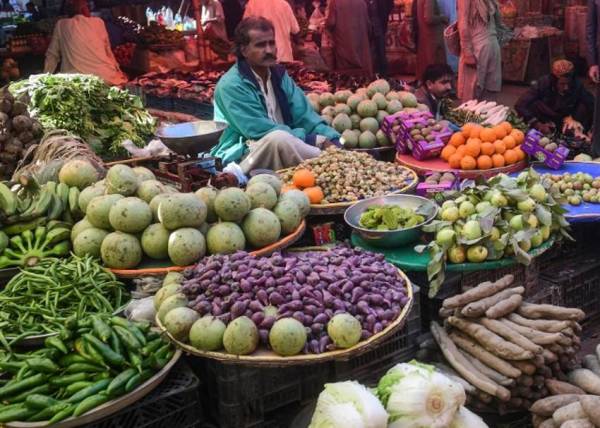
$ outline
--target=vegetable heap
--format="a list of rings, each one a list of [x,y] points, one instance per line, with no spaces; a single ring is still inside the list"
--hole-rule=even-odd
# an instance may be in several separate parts
[[[44,348],[24,354],[6,353],[0,364],[0,370],[10,375],[0,388],[0,423],[18,421],[47,421],[50,425],[70,417],[78,417],[109,401],[132,391],[164,367],[174,355],[173,347],[155,332],[151,331],[149,324],[133,323],[122,318],[105,315],[96,315],[82,318],[70,317],[64,321],[59,335],[46,339]]]
[[[128,296],[123,284],[116,280],[113,274],[106,270],[91,257],[78,258],[74,256],[68,259],[44,259],[38,265],[23,270],[13,277],[0,294],[0,339],[6,345],[16,343],[22,338],[39,334],[52,333],[59,331],[69,317],[74,315],[81,319],[89,313],[105,313],[112,314],[126,302]],[[7,337],[11,343],[5,342]]]
[[[109,154],[113,155],[124,153],[121,143],[127,139],[142,147],[155,130],[155,121],[145,109],[140,99],[124,90],[106,85],[100,78],[88,75],[72,74],[61,74],[53,75],[44,74],[31,76],[27,79],[10,85],[11,92],[18,96],[26,94],[30,97],[29,107],[33,116],[37,118],[46,129],[65,129],[81,137],[89,143],[98,154]]]
[[[508,275],[494,282],[485,282],[463,293],[444,300],[439,314],[444,318],[448,331],[433,321],[431,331],[445,358],[455,371],[474,387],[466,391],[471,395],[471,404],[487,409],[495,405],[501,410],[528,409],[534,401],[550,394],[561,393],[572,386],[562,381],[567,379],[567,373],[574,368],[576,355],[580,347],[581,322],[585,315],[580,309],[560,307],[548,304],[534,304],[523,301],[524,287],[513,284],[514,276]],[[435,354],[440,355],[436,348]]]
[[[284,255],[275,253],[269,257],[256,258],[244,252],[237,252],[231,255],[217,255],[206,258],[187,274],[183,285],[166,283],[157,294],[155,301],[159,317],[169,334],[204,351],[217,351],[223,348],[231,354],[251,354],[260,341],[282,356],[293,355],[301,352],[318,354],[338,348],[348,348],[382,331],[397,319],[405,305],[409,303],[405,282],[395,267],[384,261],[383,255],[340,247],[327,251]],[[209,325],[221,332],[212,336]],[[246,333],[238,338],[238,333],[241,329]],[[238,346],[243,343],[249,344],[242,349]],[[213,340],[207,346],[209,335]],[[189,313],[191,307],[196,313]]]
[[[410,208],[403,208],[398,205],[371,205],[361,215],[359,223],[361,227],[383,231],[391,231],[401,229],[406,229],[411,228],[425,221],[425,217],[414,210]]]

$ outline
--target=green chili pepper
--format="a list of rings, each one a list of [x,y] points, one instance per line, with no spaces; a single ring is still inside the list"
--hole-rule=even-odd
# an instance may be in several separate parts
[[[56,349],[62,353],[64,354],[68,354],[68,350],[66,346],[59,336],[51,336],[45,340],[45,345],[46,347],[50,347]]]
[[[72,415],[74,411],[76,406],[72,405],[71,405],[62,410],[55,414],[55,416],[51,418],[48,424],[49,425],[51,425],[63,420],[67,418]]]
[[[106,369],[103,367],[88,363],[75,363],[65,368],[64,374],[65,373],[69,373],[90,372],[96,372],[103,371]]]
[[[58,402],[58,403],[49,407],[43,409],[29,418],[27,422],[32,422],[47,421],[54,417],[58,413],[68,408],[70,406],[67,404],[62,402]]]
[[[92,323],[94,332],[97,337],[104,342],[107,342],[111,335],[112,331],[111,327],[103,321],[100,317],[96,316],[92,316]]]
[[[108,346],[103,343],[97,338],[90,334],[86,334],[82,337],[91,344],[106,361],[112,365],[121,367],[125,364],[125,360],[123,356],[115,352]]]
[[[37,386],[43,383],[47,379],[44,374],[40,373],[6,386],[0,388],[0,399],[4,398],[8,396],[12,395]]]
[[[114,330],[118,336],[121,341],[129,351],[133,351],[138,352],[141,350],[142,345],[132,333],[128,330],[120,326],[114,326]]]
[[[0,362],[0,370],[3,370],[12,373],[16,373],[23,367],[25,363],[23,362]]]
[[[109,385],[112,379],[103,379],[98,381],[92,385],[79,391],[72,396],[67,400],[70,403],[77,403],[89,397],[99,393],[105,390]]]
[[[15,396],[7,399],[12,403],[17,403],[26,400],[27,397],[32,394],[49,394],[52,390],[51,386],[47,383],[40,385],[29,390],[27,390]]]
[[[26,364],[33,370],[37,372],[44,373],[53,373],[58,371],[59,367],[51,360],[47,358],[31,358],[26,360]]]
[[[80,382],[75,382],[66,387],[65,393],[68,397],[83,389],[92,385],[93,383],[94,382],[86,381],[78,381]]]
[[[163,344],[164,346],[164,341],[160,338],[153,340],[146,345],[146,346],[142,348],[141,353],[144,356],[148,356],[152,354],[158,350]]]
[[[43,409],[55,405],[60,402],[51,397],[39,394],[31,394],[26,398],[25,403],[26,406],[33,409]]]
[[[33,410],[23,406],[15,408],[9,409],[5,411],[0,411],[0,423],[16,421],[22,421],[26,420],[33,415],[39,411]]]
[[[90,363],[91,360],[86,358],[83,356],[79,354],[70,354],[64,356],[60,358],[59,363],[60,366],[64,367],[69,366],[76,363]]]
[[[67,386],[75,382],[84,381],[89,378],[89,374],[80,372],[81,373],[77,373],[69,375],[63,375],[54,377],[50,379],[50,384],[59,387],[63,386]]]
[[[79,403],[73,414],[76,417],[81,415],[105,403],[111,399],[105,394],[99,394],[88,397]]]
[[[113,396],[121,394],[125,389],[125,387],[130,378],[132,378],[137,372],[135,369],[131,368],[122,372],[113,379],[107,389],[108,396]]]

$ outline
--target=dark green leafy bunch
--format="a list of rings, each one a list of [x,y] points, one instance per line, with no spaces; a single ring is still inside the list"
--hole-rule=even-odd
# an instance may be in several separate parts
[[[36,117],[46,129],[65,129],[81,137],[89,143],[97,153],[115,155],[123,153],[122,142],[129,139],[138,146],[143,146],[154,133],[156,125],[155,120],[144,107],[139,97],[135,96],[124,90],[106,85],[102,80],[94,76],[77,74],[33,75],[28,79],[11,84],[10,91],[16,96],[27,95],[30,101],[29,106],[32,116]]]

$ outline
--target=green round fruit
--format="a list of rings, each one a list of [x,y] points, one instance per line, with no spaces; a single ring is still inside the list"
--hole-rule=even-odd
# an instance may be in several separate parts
[[[268,184],[264,182],[257,182],[247,187],[245,193],[250,198],[251,204],[251,209],[257,208],[261,207],[270,210],[277,204],[278,197],[273,187]]]
[[[193,325],[200,317],[199,313],[192,309],[187,307],[177,307],[167,313],[164,318],[163,324],[168,333],[174,338],[179,341],[187,341],[189,337],[189,333]]]
[[[360,340],[362,329],[360,322],[355,317],[348,313],[342,313],[334,316],[329,322],[327,326],[327,331],[335,346],[339,348],[349,348],[357,344]]]
[[[87,229],[95,227],[87,220],[87,217],[84,217],[83,219],[78,222],[72,227],[71,232],[71,240],[72,242],[77,238],[78,234]]]
[[[107,230],[111,230],[111,226],[109,218],[109,214],[113,206],[120,200],[124,198],[121,194],[110,194],[109,195],[99,196],[92,199],[87,206],[86,215],[89,222],[95,227]]]
[[[169,257],[174,264],[180,266],[187,266],[196,262],[204,256],[206,252],[206,245],[205,238],[199,230],[192,228],[182,228],[172,232],[169,237],[168,242],[168,253]]]
[[[151,258],[160,260],[168,258],[168,244],[170,233],[171,232],[158,222],[147,227],[144,231],[141,238],[141,245],[144,253]]]
[[[278,218],[280,222],[281,227],[281,231],[283,235],[287,235],[293,232],[298,226],[302,222],[302,217],[298,205],[293,201],[288,199],[280,201],[274,208],[273,212]]]
[[[130,269],[135,267],[141,262],[142,256],[142,248],[136,236],[121,232],[114,232],[107,235],[102,242],[101,249],[101,255],[103,263],[109,268],[122,269]]]
[[[306,330],[302,323],[293,318],[283,318],[276,321],[273,325],[269,333],[269,343],[274,352],[282,356],[290,356],[298,354],[305,346],[307,338]]]
[[[476,245],[468,248],[467,253],[467,261],[474,263],[479,263],[485,261],[488,255],[488,251],[487,248],[481,245]]]
[[[67,161],[61,168],[58,175],[60,183],[64,183],[70,187],[76,187],[80,190],[82,190],[98,181],[98,172],[92,164],[86,160],[80,159],[72,159],[74,160]]]
[[[215,212],[220,219],[224,221],[238,222],[242,220],[251,209],[251,202],[249,197],[239,188],[227,188],[220,191],[215,200]]]
[[[181,284],[172,282],[173,283],[168,283],[163,285],[154,296],[153,301],[155,311],[158,311],[162,303],[169,297],[177,293],[179,289]]]
[[[255,208],[249,212],[242,222],[242,229],[248,243],[255,248],[261,248],[269,245],[277,241],[281,234],[281,225],[277,216],[272,212],[264,208]]]
[[[141,199],[136,197],[128,197],[119,200],[112,206],[109,212],[109,222],[113,229],[118,231],[135,234],[141,232],[149,226],[152,220],[152,212],[148,204]]]
[[[225,330],[223,337],[223,344],[226,351],[231,354],[238,355],[245,355],[250,354],[255,351],[259,341],[258,329],[251,319],[245,316],[242,316],[231,321]]]
[[[106,190],[108,194],[120,194],[124,196],[132,196],[136,192],[140,182],[138,175],[134,172],[132,168],[122,164],[118,164],[111,167],[108,171],[106,177]]]
[[[205,316],[196,321],[192,326],[189,333],[189,343],[195,348],[204,351],[217,351],[223,348],[223,337],[226,329],[226,325],[218,319],[210,315],[205,315]]]
[[[245,249],[246,242],[245,236],[242,230],[237,224],[230,222],[222,222],[216,224],[209,229],[206,238],[207,247],[209,254],[230,254]]]
[[[80,257],[88,255],[98,259],[101,255],[101,246],[104,239],[105,239],[109,232],[102,229],[92,227],[84,230],[79,233],[78,234],[73,242],[73,252],[76,256]]]
[[[188,301],[186,297],[183,293],[178,292],[167,297],[161,302],[157,312],[157,316],[161,323],[164,323],[165,316],[173,309],[180,307],[187,307]]]
[[[87,207],[91,200],[96,197],[104,195],[105,191],[106,190],[104,186],[89,186],[81,191],[78,199],[78,203],[80,210],[84,213],[86,213]]]

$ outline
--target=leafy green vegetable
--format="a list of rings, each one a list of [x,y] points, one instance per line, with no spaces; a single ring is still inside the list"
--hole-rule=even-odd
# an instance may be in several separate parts
[[[128,139],[138,146],[143,146],[154,132],[156,125],[155,119],[145,109],[139,97],[135,96],[124,90],[106,85],[99,77],[77,74],[40,74],[12,84],[9,89],[16,96],[25,95],[29,97],[31,114],[39,120],[46,129],[65,129],[85,139],[98,154],[108,154],[115,155],[125,153],[120,143]]]
[[[425,221],[425,216],[416,213],[412,208],[403,208],[398,205],[374,205],[369,207],[362,214],[359,223],[362,227],[375,230],[388,231],[411,228]]]

